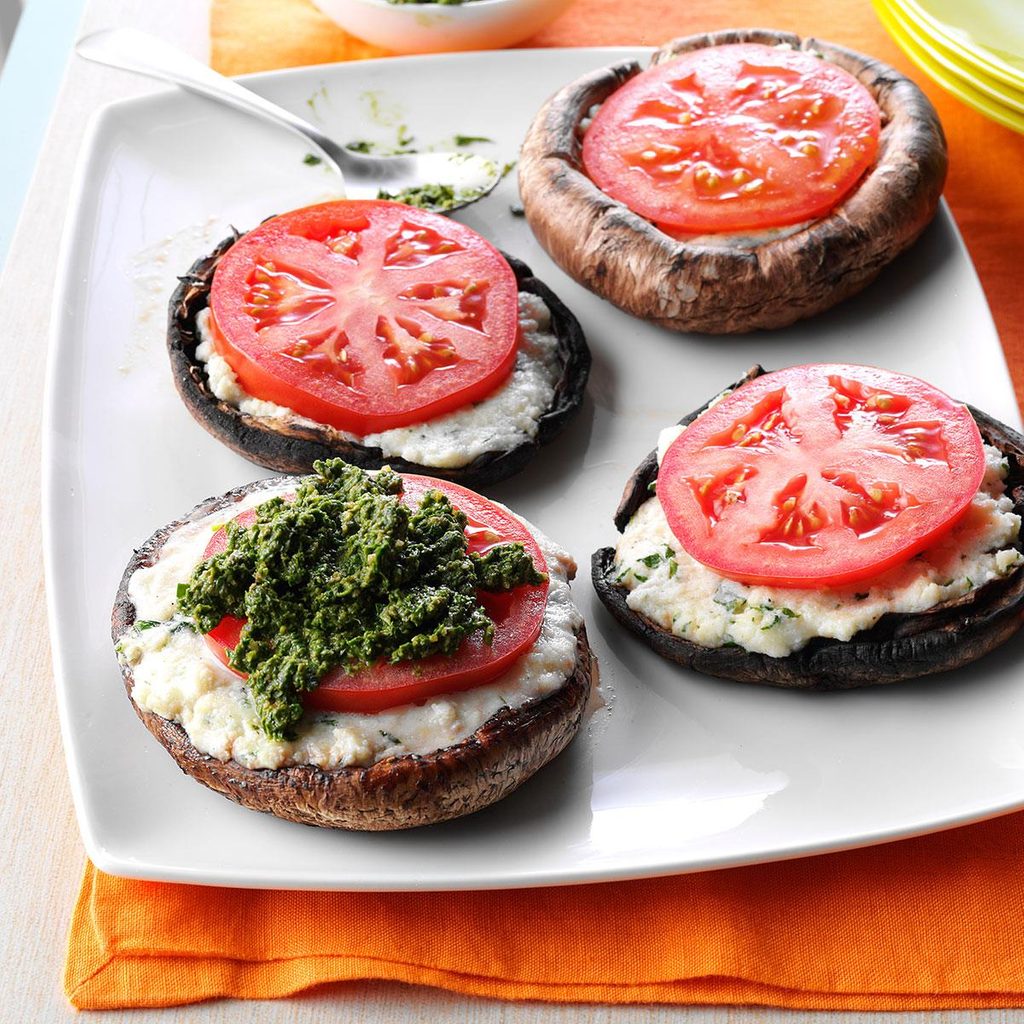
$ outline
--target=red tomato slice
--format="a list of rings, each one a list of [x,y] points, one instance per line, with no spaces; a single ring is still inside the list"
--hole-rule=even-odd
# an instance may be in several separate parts
[[[350,675],[339,669],[328,674],[304,700],[309,707],[347,712],[374,712],[480,686],[502,675],[538,639],[545,614],[548,582],[538,585],[524,585],[502,594],[479,592],[478,597],[495,624],[494,642],[488,647],[477,633],[466,638],[454,656],[436,656],[393,664],[384,662]],[[483,553],[500,542],[519,541],[525,546],[539,571],[547,572],[545,560],[531,532],[514,515],[484,497],[454,483],[416,475],[403,475],[403,501],[417,505],[425,491],[438,488],[467,516],[468,550]],[[227,651],[236,647],[245,619],[226,617],[205,637],[212,651],[227,666]],[[203,554],[206,559],[223,550],[227,542],[224,529],[215,532]],[[250,525],[255,519],[254,508],[235,518],[242,525]]]
[[[672,531],[689,555],[719,574],[742,582],[787,587],[825,587],[864,579],[910,558],[950,529],[969,506],[985,474],[985,457],[978,428],[966,407],[920,379],[877,368],[842,364],[801,365],[761,376],[732,393],[693,422],[667,450],[658,473],[657,493]]]
[[[518,289],[513,271],[498,251],[473,230],[446,217],[390,202],[347,200],[305,208],[273,218],[242,237],[225,253],[215,271],[210,298],[214,344],[250,394],[285,406],[315,421],[360,435],[425,421],[483,399],[507,378],[514,365],[518,332]]]
[[[733,44],[693,51],[636,76],[605,101],[583,138],[583,161],[587,173],[602,190],[649,220],[663,224],[673,233],[729,233],[790,225],[823,216],[848,194],[876,158],[881,113],[870,93],[850,73],[810,53],[755,44]]]

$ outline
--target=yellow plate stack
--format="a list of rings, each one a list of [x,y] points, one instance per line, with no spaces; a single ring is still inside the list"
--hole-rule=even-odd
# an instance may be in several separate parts
[[[1024,0],[872,0],[875,10],[888,32],[913,61],[948,91],[986,116],[1012,129],[1024,133]]]

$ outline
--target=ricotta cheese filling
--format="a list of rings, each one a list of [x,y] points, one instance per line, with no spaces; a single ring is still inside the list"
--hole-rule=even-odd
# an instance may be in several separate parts
[[[345,432],[302,416],[289,408],[253,396],[244,390],[228,362],[214,350],[207,308],[196,317],[200,341],[195,356],[205,367],[209,388],[218,399],[274,429],[289,425],[311,427],[326,431],[330,437],[381,449],[385,458],[399,458],[424,466],[440,468],[461,468],[487,452],[512,450],[537,436],[541,417],[551,408],[563,367],[557,336],[552,332],[550,310],[539,296],[525,291],[519,293],[520,342],[513,371],[507,381],[483,401],[429,421],[362,436]]]
[[[857,633],[871,627],[887,612],[923,612],[947,600],[958,598],[1017,569],[1024,560],[1016,546],[1022,524],[1003,485],[1009,467],[999,450],[985,444],[986,472],[979,490],[962,519],[939,542],[904,563],[877,576],[839,587],[808,589],[750,586],[719,576],[686,554],[672,532],[657,496],[645,501],[627,525],[615,552],[616,581],[628,590],[627,606],[667,630],[701,646],[713,648],[731,644],[772,657],[783,657],[801,649],[815,636],[847,641]],[[680,430],[674,428],[659,439],[659,459]]]
[[[176,590],[201,559],[213,531],[245,510],[288,489],[260,491],[229,507],[185,525],[168,537],[155,564],[135,571],[127,589],[136,611],[136,622],[116,640],[119,661],[132,670],[132,698],[139,707],[181,725],[197,750],[223,761],[231,759],[250,769],[309,764],[325,769],[370,765],[388,756],[431,753],[466,739],[503,706],[514,708],[558,690],[575,670],[578,629],[583,619],[571,600],[568,581],[576,571],[573,558],[529,524],[548,565],[550,581],[546,610],[539,638],[506,674],[483,686],[374,714],[310,711],[303,718],[293,741],[273,741],[262,732],[245,681],[218,662],[202,636],[177,611]]]
[[[766,228],[759,231],[706,233],[698,235],[661,231],[673,239],[691,244],[712,247],[724,247],[752,248],[789,237],[816,223],[818,219],[814,219],[780,227]]]

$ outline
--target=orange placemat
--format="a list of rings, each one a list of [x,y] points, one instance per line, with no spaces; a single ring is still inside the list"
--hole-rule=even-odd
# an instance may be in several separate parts
[[[88,866],[71,928],[65,984],[70,1001],[80,1008],[163,1006],[220,997],[271,998],[325,983],[361,979],[399,980],[496,998],[566,1001],[760,1004],[803,1009],[904,1010],[1024,1006],[1024,814],[944,833],[863,850],[796,861],[629,883],[486,893],[375,894],[274,892],[203,888],[115,879]],[[835,40],[891,61],[919,80],[940,110],[951,145],[951,171],[947,194],[989,297],[1020,397],[1024,392],[1024,291],[1017,280],[1024,257],[1024,138],[985,120],[916,74],[875,21],[867,0],[708,0],[697,6],[670,0],[580,0],[532,43],[536,45],[657,44],[674,35],[738,25],[764,24]],[[376,52],[341,33],[304,0],[211,0],[212,63],[230,73],[372,55]]]

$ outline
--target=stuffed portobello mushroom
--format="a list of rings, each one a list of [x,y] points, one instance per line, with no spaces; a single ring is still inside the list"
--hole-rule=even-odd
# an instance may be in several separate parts
[[[392,202],[342,201],[308,208],[270,219],[251,232],[227,238],[183,276],[169,307],[168,349],[176,388],[193,417],[216,438],[250,461],[281,472],[307,473],[316,459],[340,457],[371,470],[386,464],[480,487],[516,473],[564,428],[582,402],[591,357],[578,320],[524,263],[503,254],[470,229],[447,218]]]
[[[159,530],[135,552],[124,573],[112,614],[112,634],[127,693],[137,714],[187,775],[245,806],[304,824],[356,830],[393,830],[440,822],[480,810],[513,791],[567,746],[580,728],[591,687],[591,658],[583,622],[568,593],[575,566],[567,553],[503,507],[450,482],[384,471],[373,474],[339,460],[318,463],[312,477],[262,480],[200,503],[191,513]]]
[[[538,113],[526,137],[519,165],[520,192],[529,226],[555,261],[577,281],[631,314],[677,331],[732,333],[783,326],[826,309],[866,286],[888,262],[912,244],[935,214],[947,171],[947,145],[935,110],[913,82],[880,61],[827,42],[767,29],[714,32],[677,39],[658,49],[645,72],[632,60],[587,74],[556,93]]]
[[[1013,429],[913,378],[865,366],[802,366],[766,375],[758,366],[719,397],[667,431],[628,482],[614,521],[622,538],[592,555],[592,577],[599,597],[614,617],[663,657],[711,676],[783,687],[828,690],[894,682],[957,668],[982,656],[1014,635],[1024,619],[1024,561],[1020,529],[1024,505],[1024,438]]]

